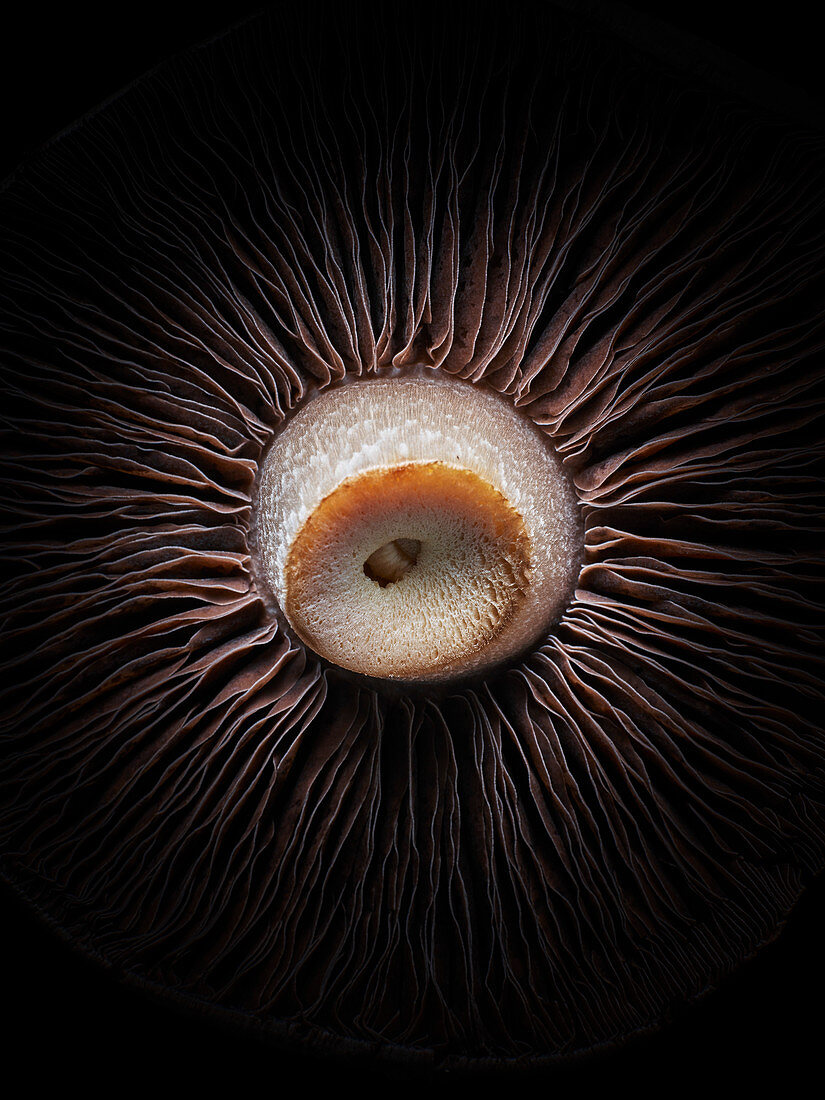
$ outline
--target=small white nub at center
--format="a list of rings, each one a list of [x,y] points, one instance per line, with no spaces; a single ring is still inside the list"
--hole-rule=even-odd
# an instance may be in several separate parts
[[[415,564],[421,551],[421,543],[418,539],[397,538],[381,546],[368,557],[363,566],[365,575],[382,587],[400,580]]]

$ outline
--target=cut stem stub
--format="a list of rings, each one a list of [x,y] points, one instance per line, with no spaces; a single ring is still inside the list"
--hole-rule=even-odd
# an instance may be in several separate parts
[[[417,561],[421,551],[421,542],[417,539],[397,538],[381,546],[370,555],[364,564],[365,575],[383,587],[400,580]]]
[[[261,571],[293,629],[310,648],[337,665],[369,676],[406,680],[441,680],[498,664],[535,641],[566,605],[579,569],[580,539],[573,491],[557,459],[539,433],[496,394],[447,378],[394,377],[357,382],[318,394],[284,426],[262,464],[257,519]]]

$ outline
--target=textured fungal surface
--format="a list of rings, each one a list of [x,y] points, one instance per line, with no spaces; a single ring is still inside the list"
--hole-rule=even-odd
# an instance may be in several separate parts
[[[573,487],[543,437],[511,407],[486,390],[442,378],[402,375],[324,391],[287,422],[261,463],[254,528],[260,576],[300,638],[335,664],[376,677],[433,680],[488,669],[518,655],[554,622],[569,601],[581,562],[581,540]]]
[[[0,836],[3,876],[82,949],[139,985],[249,1021],[279,1039],[452,1066],[552,1062],[660,1024],[674,1005],[702,993],[773,935],[824,857],[822,380],[825,235],[822,137],[807,126],[650,57],[548,4],[498,17],[469,38],[449,23],[340,4],[318,15],[312,5],[264,16],[155,71],[39,154],[0,193],[4,552]],[[258,537],[260,471],[278,436],[328,390],[422,375],[492,394],[540,434],[569,483],[580,533],[576,585],[537,638],[489,672],[406,688],[343,672],[300,640],[267,585]]]

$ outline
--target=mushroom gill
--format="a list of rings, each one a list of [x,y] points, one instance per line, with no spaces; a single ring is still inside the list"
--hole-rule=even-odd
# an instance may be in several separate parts
[[[327,8],[302,7],[262,16],[154,71],[22,168],[0,193],[5,523],[0,838],[4,878],[80,947],[145,989],[238,1018],[286,1041],[454,1067],[547,1063],[629,1038],[713,985],[775,933],[824,856],[822,444],[825,248],[822,139],[807,126],[647,57],[570,11],[526,4],[515,20],[501,12],[469,41],[444,18],[434,23],[359,5]],[[341,660],[351,618],[312,634],[318,571],[352,538],[351,586],[389,605],[422,582],[435,532],[465,531],[480,521],[476,560],[497,576],[490,629],[466,651],[386,670]],[[407,453],[375,454],[406,386],[446,397],[417,407]],[[437,443],[409,454],[451,402],[470,401],[456,459]],[[326,402],[351,402],[329,485],[322,478],[332,443],[316,446]],[[477,457],[490,441],[481,409],[511,425],[493,476]],[[541,572],[536,531],[561,516]]]

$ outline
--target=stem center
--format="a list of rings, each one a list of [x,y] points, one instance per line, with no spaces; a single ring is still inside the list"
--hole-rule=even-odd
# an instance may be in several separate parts
[[[368,557],[364,564],[363,569],[366,576],[383,588],[401,579],[416,563],[421,550],[421,543],[418,539],[398,538],[382,545]]]

